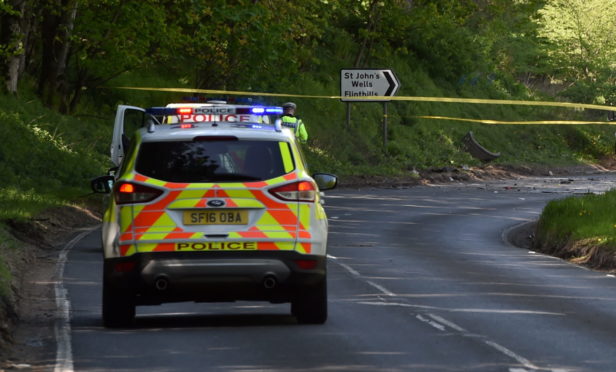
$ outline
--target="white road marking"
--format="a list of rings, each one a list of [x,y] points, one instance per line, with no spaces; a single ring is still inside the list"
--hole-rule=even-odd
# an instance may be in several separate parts
[[[358,277],[362,276],[359,273],[348,265],[338,262],[338,264],[344,268],[354,276]]]
[[[441,324],[429,319],[424,317],[420,314],[417,314],[416,317],[419,320],[423,322],[428,324],[434,328],[438,329],[440,331],[444,331],[446,330],[445,326]]]
[[[388,296],[397,296],[382,286],[378,284],[371,281],[366,281],[366,283],[372,286],[380,291],[384,294]]]
[[[89,229],[84,231],[67,243],[60,253],[56,267],[56,280],[54,288],[56,297],[57,319],[55,326],[55,335],[57,347],[56,354],[56,360],[54,372],[73,372],[73,362],[71,342],[70,312],[71,306],[67,296],[67,291],[63,284],[63,275],[68,253],[73,246],[89,233],[93,230]]]
[[[517,354],[503,346],[489,340],[484,340],[484,343],[490,346],[504,354],[514,359],[527,368],[534,370],[540,369],[540,368],[531,363],[529,360]]]
[[[460,333],[461,335],[469,337],[482,337],[484,344],[489,346],[502,354],[511,358],[529,370],[542,370],[528,360],[505,347],[480,335],[472,334],[454,323],[434,314],[426,313],[432,320],[425,317],[421,314],[414,315],[419,321],[423,322],[440,331],[446,331],[446,326]],[[337,262],[335,262],[353,275],[379,290],[389,297],[394,297],[398,295],[388,290],[384,287],[362,277],[360,273],[353,269],[348,265]],[[413,305],[401,303],[394,304],[386,302],[377,303],[371,302],[361,302],[367,304],[386,306],[389,305],[393,306],[414,307]],[[509,372],[528,372],[526,369],[516,368],[510,368]],[[386,299],[379,297],[382,301]],[[562,370],[551,370],[554,372]],[[335,257],[329,256],[335,260]]]
[[[445,325],[459,332],[464,333],[468,333],[466,330],[452,322],[449,321],[439,316],[432,314],[428,313],[427,315],[436,321]]]
[[[337,262],[337,264],[344,268],[346,270],[354,276],[355,276],[365,281],[366,283],[382,292],[384,294],[388,296],[395,296],[395,294],[391,292],[382,286],[369,280],[366,280],[362,278],[360,273],[348,265],[343,263]],[[332,259],[337,260],[337,257],[329,255],[327,257]]]

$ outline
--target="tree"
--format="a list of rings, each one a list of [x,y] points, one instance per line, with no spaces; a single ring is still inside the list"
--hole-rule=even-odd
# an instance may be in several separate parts
[[[26,47],[29,37],[32,17],[27,16],[32,6],[31,1],[23,0],[12,0],[7,3],[0,1],[0,16],[2,28],[0,32],[0,58],[5,61],[3,73],[6,79],[6,88],[9,93],[16,94],[19,78],[25,67],[25,53]]]
[[[548,0],[544,8],[539,11],[541,17],[538,22],[540,26],[540,36],[544,38],[544,47],[547,53],[555,77],[561,79],[570,86],[570,92],[574,92],[581,98],[601,101],[602,87],[613,86],[616,81],[616,24],[614,16],[616,12],[616,0]]]
[[[181,53],[176,58],[194,70],[194,81],[197,88],[224,89],[256,89],[265,88],[272,84],[285,85],[284,80],[311,64],[318,58],[314,50],[322,32],[323,10],[327,5],[321,2],[297,2],[238,0],[215,0],[204,3],[192,3],[192,12],[183,12],[177,16],[183,20],[181,30],[183,36],[175,41],[181,41]]]
[[[45,104],[53,106],[57,94],[65,80],[63,76],[66,70],[73,30],[79,4],[79,0],[42,0],[39,5],[42,12],[42,19],[40,25],[42,43],[41,56],[41,67],[38,82],[38,92]]]
[[[165,10],[165,2],[158,0],[130,1],[114,0],[78,0],[81,2],[70,41],[71,47],[68,57],[69,70],[63,76],[63,86],[56,92],[62,96],[62,110],[69,112],[74,110],[84,92],[102,85],[113,78],[125,72],[140,69],[147,69],[155,64],[162,65],[167,64],[169,55],[177,51],[172,41],[175,37],[174,22]]]

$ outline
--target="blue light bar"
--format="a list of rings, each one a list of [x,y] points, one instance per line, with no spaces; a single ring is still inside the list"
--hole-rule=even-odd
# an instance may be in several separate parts
[[[268,114],[282,114],[283,112],[283,108],[281,107],[266,107],[265,109],[265,113]]]
[[[258,106],[256,107],[252,107],[251,110],[250,110],[252,114],[259,115],[277,114],[281,114],[284,112],[283,111],[282,107],[277,107],[271,106],[273,107],[262,106]]]

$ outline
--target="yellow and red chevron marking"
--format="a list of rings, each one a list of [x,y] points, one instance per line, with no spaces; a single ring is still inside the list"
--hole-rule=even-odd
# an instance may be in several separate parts
[[[132,255],[137,252],[136,251],[135,245],[131,244],[124,244],[126,245],[121,245],[119,246],[120,250],[120,255],[123,256],[128,256]]]
[[[183,232],[183,231],[180,227],[176,227],[176,229],[172,232],[167,234],[164,238],[164,240],[169,240],[174,239],[172,240],[188,239],[193,238],[199,235],[200,235],[200,233],[188,232]]]
[[[134,172],[132,180],[162,187],[168,190],[164,197],[154,203],[127,207],[132,213],[125,213],[123,220],[132,223],[124,223],[121,229],[120,242],[134,244],[123,244],[121,250],[122,255],[129,255],[137,252],[137,242],[139,250],[144,252],[156,250],[160,251],[173,250],[177,241],[195,241],[203,238],[203,232],[187,232],[175,223],[166,212],[170,205],[175,202],[174,209],[195,208],[207,208],[207,198],[223,198],[227,206],[233,208],[241,208],[246,206],[247,201],[254,200],[261,202],[262,206],[250,204],[252,208],[265,206],[265,212],[253,227],[247,231],[233,232],[229,234],[229,239],[256,240],[259,250],[290,250],[297,249],[306,253],[310,252],[310,243],[295,244],[298,238],[305,240],[312,239],[309,231],[311,209],[309,205],[298,206],[298,203],[287,203],[275,200],[266,191],[267,187],[279,184],[283,181],[292,181],[298,179],[298,174],[292,173],[267,181],[226,184],[224,190],[219,184],[196,184],[163,182]],[[171,241],[175,242],[162,242],[152,243],[152,241]]]
[[[311,243],[307,243],[301,242],[300,245],[302,249],[300,249],[300,253],[311,253]]]
[[[294,180],[298,178],[298,175],[295,173],[291,173],[283,175],[283,177],[286,181],[290,181]]]

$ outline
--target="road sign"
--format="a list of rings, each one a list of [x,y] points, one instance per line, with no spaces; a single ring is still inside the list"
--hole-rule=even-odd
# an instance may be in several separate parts
[[[370,99],[370,97],[390,97],[395,95],[400,85],[400,83],[391,69],[342,69],[340,75],[340,91],[341,101],[357,101],[372,102],[377,101],[379,102],[390,101],[385,98],[378,98]]]

